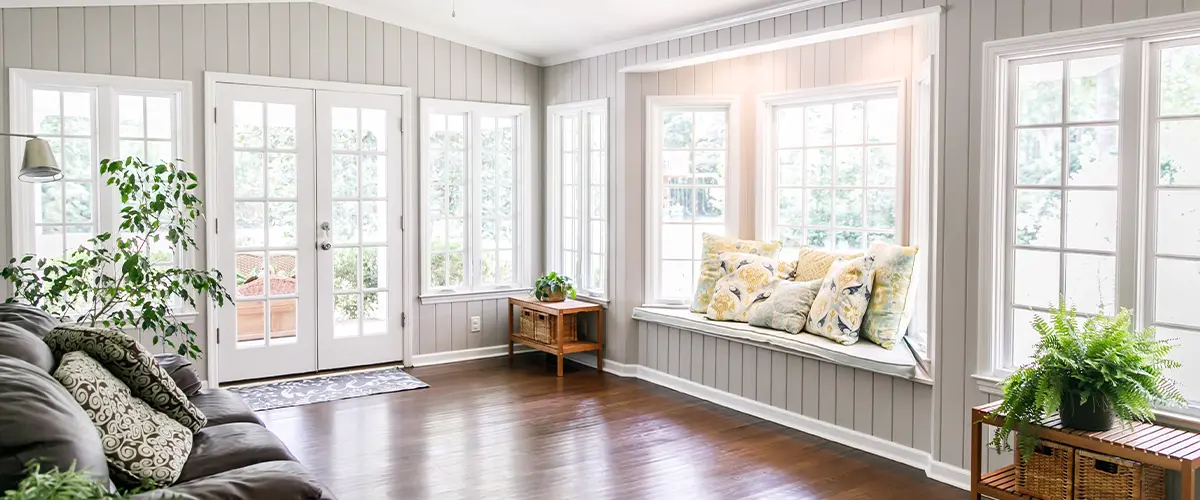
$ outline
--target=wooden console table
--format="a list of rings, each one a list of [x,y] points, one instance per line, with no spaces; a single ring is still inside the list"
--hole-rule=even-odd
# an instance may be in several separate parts
[[[1131,426],[1120,425],[1108,431],[1100,432],[1079,431],[1062,427],[1059,419],[1056,415],[1044,423],[1039,431],[1040,439],[1181,472],[1182,499],[1195,500],[1195,472],[1200,466],[1200,433],[1147,423],[1136,423]],[[983,424],[1001,427],[1004,418],[989,416],[1002,403],[999,401],[973,408],[971,432],[971,499],[977,500],[986,496],[1000,500],[1029,499],[1033,497],[1016,493],[1016,470],[1014,464],[986,474],[982,473],[982,453],[986,445],[983,441]]]
[[[597,369],[603,372],[604,308],[596,304],[569,299],[562,302],[543,302],[531,297],[509,297],[509,359],[512,360],[514,353],[513,349],[514,343],[519,343],[550,354],[557,356],[557,376],[563,377],[564,355],[577,352],[597,351]],[[531,338],[516,335],[514,328],[514,306],[544,313],[553,317],[556,344],[544,344]],[[597,342],[579,341],[564,342],[562,334],[564,330],[564,316],[595,312],[597,316]],[[578,326],[578,317],[575,322]]]

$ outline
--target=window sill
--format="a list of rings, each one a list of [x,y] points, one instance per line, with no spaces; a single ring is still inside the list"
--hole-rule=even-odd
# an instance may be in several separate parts
[[[514,288],[473,292],[459,292],[422,294],[419,298],[422,305],[429,305],[484,300],[502,299],[514,296],[525,295],[531,292],[532,288],[527,287],[525,288]]]
[[[640,307],[633,310],[633,319],[727,339],[733,341],[825,361],[831,363],[909,380],[924,384],[932,384],[932,380],[918,364],[911,352],[901,346],[888,350],[865,341],[846,346],[818,336],[804,333],[796,335],[746,324],[708,320],[702,315],[683,310],[658,307]]]
[[[195,324],[199,317],[199,312],[189,308],[177,311],[172,311],[171,313],[179,322],[187,325],[191,325]],[[67,319],[72,320],[77,318],[68,317]]]
[[[1200,416],[1186,413],[1190,411],[1200,412],[1200,408],[1192,407],[1188,409],[1160,409],[1154,411],[1156,422],[1169,426],[1194,431],[1200,431]],[[995,373],[988,374],[973,374],[978,390],[983,393],[999,397],[1003,397],[1002,383],[1007,374]]]
[[[606,309],[608,308],[610,301],[606,298],[596,297],[579,294],[578,293],[575,300],[586,302],[602,306]]]

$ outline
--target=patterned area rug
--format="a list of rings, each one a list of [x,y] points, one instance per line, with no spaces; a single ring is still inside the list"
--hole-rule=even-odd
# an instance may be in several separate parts
[[[398,367],[393,367],[378,370],[325,375],[308,378],[265,383],[257,385],[230,387],[229,390],[241,396],[253,410],[258,411],[311,404],[378,394],[428,388],[427,384],[407,373]]]

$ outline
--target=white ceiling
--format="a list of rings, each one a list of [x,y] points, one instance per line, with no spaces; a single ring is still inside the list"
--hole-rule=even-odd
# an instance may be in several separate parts
[[[427,33],[532,62],[543,63],[632,39],[669,31],[771,7],[800,3],[793,0],[334,0],[326,3],[376,17]],[[456,4],[456,17],[451,17],[452,1]]]

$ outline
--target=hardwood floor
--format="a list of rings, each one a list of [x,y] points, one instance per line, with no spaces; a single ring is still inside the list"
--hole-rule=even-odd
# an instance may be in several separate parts
[[[263,420],[315,474],[342,499],[584,499],[741,498],[832,499],[962,499],[968,493],[927,479],[922,471],[644,382],[603,374],[571,363],[564,378],[554,376],[554,366],[539,353],[522,355],[511,369],[504,358],[412,369],[431,388],[262,412]]]

